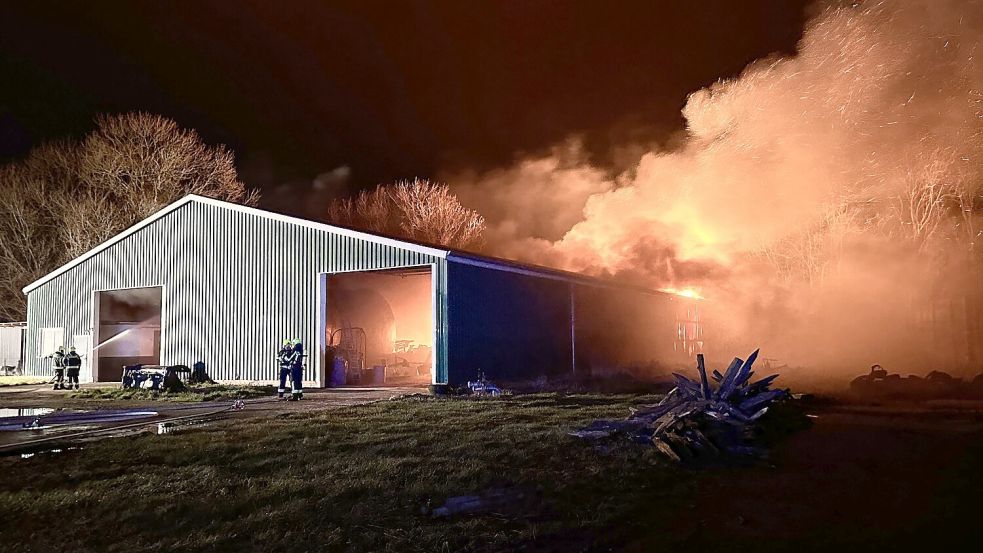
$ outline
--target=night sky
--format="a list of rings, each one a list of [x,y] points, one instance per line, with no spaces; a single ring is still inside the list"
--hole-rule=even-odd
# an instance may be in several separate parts
[[[40,141],[85,134],[96,113],[142,110],[163,114],[199,131],[207,142],[224,142],[235,150],[242,180],[264,190],[267,207],[281,207],[285,182],[303,188],[319,173],[347,165],[352,189],[403,177],[432,176],[439,170],[488,169],[507,163],[520,153],[541,150],[575,133],[583,136],[594,159],[603,165],[610,145],[627,139],[663,141],[683,126],[679,113],[687,94],[720,78],[737,75],[748,62],[774,52],[793,52],[807,14],[805,3],[798,0],[663,2],[454,1],[430,3],[219,0],[163,2],[4,2],[0,10],[0,162],[19,158]]]

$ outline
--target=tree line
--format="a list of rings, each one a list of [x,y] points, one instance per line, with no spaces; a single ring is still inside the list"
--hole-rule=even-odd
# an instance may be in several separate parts
[[[32,150],[26,158],[0,167],[0,321],[26,320],[26,302],[22,288],[187,194],[195,194],[246,205],[258,205],[261,196],[238,179],[233,152],[223,145],[207,145],[194,130],[182,128],[176,122],[158,115],[138,112],[97,116],[94,129],[80,140],[65,140],[46,143]],[[416,179],[377,187],[350,198],[338,198],[325,208],[327,221],[364,230],[453,247],[475,247],[480,245],[485,226],[482,216],[462,206],[445,184]]]

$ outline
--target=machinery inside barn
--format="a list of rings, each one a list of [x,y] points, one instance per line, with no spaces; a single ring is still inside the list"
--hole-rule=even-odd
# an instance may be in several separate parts
[[[331,369],[330,384],[334,386],[357,385],[385,385],[430,384],[433,361],[434,322],[432,315],[432,272],[430,267],[345,273],[327,276],[327,340],[332,361],[328,364]]]

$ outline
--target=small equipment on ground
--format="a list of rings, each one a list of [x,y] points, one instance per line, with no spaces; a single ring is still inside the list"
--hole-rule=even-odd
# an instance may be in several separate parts
[[[123,366],[122,388],[140,388],[154,390],[179,391],[185,387],[178,374],[190,374],[192,369],[183,365],[164,366],[160,365],[138,365]]]

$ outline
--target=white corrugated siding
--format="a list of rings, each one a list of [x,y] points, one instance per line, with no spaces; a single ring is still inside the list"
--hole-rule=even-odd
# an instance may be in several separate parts
[[[5,323],[0,326],[0,366],[7,367],[21,368],[21,363],[23,359],[24,333],[26,326],[21,323]]]
[[[275,372],[274,353],[283,338],[301,338],[310,354],[305,380],[314,380],[315,336],[318,328],[317,299],[319,273],[379,269],[435,264],[437,288],[436,382],[446,382],[446,261],[441,257],[286,221],[194,201],[184,205],[34,289],[28,293],[28,332],[25,367],[28,375],[50,375],[50,361],[36,358],[40,327],[65,327],[66,346],[71,344],[72,336],[91,334],[93,290],[163,285],[161,364],[188,364],[203,360],[214,378],[224,380],[273,380]]]

